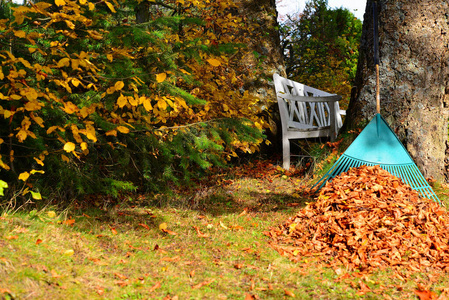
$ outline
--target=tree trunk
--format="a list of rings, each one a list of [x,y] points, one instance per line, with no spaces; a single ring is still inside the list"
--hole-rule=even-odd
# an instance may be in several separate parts
[[[449,57],[448,47],[449,41],[449,26],[448,17],[449,5],[446,0],[377,0],[377,8],[379,25],[380,79],[380,99],[381,113],[406,148],[425,177],[432,177],[440,181],[447,180],[449,162],[445,155],[448,147],[449,67],[448,69]],[[349,106],[345,129],[352,129],[371,119],[376,112],[375,95],[376,78],[373,54],[373,1],[368,0],[365,13],[356,82]]]

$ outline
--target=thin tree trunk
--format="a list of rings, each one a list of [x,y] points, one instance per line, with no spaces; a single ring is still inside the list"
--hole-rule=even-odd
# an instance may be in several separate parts
[[[380,83],[381,114],[388,122],[425,176],[434,178],[441,182],[447,179],[449,165],[446,156],[448,137],[449,75],[448,62],[449,26],[448,19],[449,3],[445,0],[378,0],[377,5],[379,25]],[[356,86],[352,95],[345,127],[347,129],[358,127],[375,115],[375,69],[373,57],[373,15],[372,11],[373,1],[368,0],[364,19]]]

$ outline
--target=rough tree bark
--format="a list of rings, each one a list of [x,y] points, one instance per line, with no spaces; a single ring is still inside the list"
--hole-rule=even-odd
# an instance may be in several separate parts
[[[445,0],[377,0],[379,26],[380,84],[381,114],[388,122],[425,176],[434,178],[439,181],[448,181],[449,160],[445,157],[448,149],[449,63],[449,3]],[[346,121],[345,128],[349,129],[357,127],[373,117],[376,111],[375,104],[375,69],[373,57],[373,15],[372,11],[373,1],[368,0],[364,20],[356,85],[353,91]]]
[[[280,153],[282,150],[282,146],[280,142],[280,130],[281,130],[276,97],[272,77],[275,72],[285,77],[286,73],[279,32],[279,26],[277,19],[276,0],[234,0],[239,7],[238,12],[242,17],[246,17],[252,24],[258,24],[257,29],[251,33],[251,41],[247,46],[251,51],[243,60],[248,70],[248,74],[244,89],[257,96],[262,100],[262,104],[269,109],[265,111],[266,115],[266,119],[270,124],[271,129],[266,131],[267,136],[273,145],[264,151]],[[258,57],[252,54],[257,53]]]

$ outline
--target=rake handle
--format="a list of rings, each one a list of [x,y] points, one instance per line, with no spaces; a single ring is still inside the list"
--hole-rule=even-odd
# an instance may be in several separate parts
[[[380,114],[380,95],[379,62],[379,50],[378,31],[377,4],[374,0],[373,3],[373,27],[374,53],[374,61],[376,68],[376,105],[377,113]]]

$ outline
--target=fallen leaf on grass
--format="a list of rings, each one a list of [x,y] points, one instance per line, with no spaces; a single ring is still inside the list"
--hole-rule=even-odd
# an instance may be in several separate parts
[[[205,286],[209,285],[215,281],[215,279],[211,279],[211,280],[204,281],[200,283],[193,286],[192,285],[192,289],[197,289],[202,287]]]
[[[149,293],[151,293],[155,291],[157,289],[161,287],[161,282],[159,281],[149,289]]]
[[[115,235],[119,234],[118,233],[116,229],[112,227],[110,228],[112,233]]]
[[[360,279],[359,283],[360,289],[357,293],[357,295],[363,295],[371,291],[369,287],[362,281]]]
[[[38,245],[43,242],[41,239],[37,239],[36,241],[36,245]]]
[[[119,280],[115,281],[115,283],[116,284],[121,287],[124,287],[128,285],[130,283],[127,281],[122,280]]]
[[[201,232],[199,228],[196,226],[192,226],[196,231],[198,235],[198,237],[204,238],[208,238],[209,236],[209,234],[205,234]]]
[[[0,288],[0,293],[3,294],[8,294],[12,295],[12,294],[11,290],[10,290],[6,288]]]
[[[63,277],[61,275],[57,274],[58,273],[54,270],[51,270],[50,272],[52,277],[54,278],[58,278]]]
[[[180,260],[180,257],[178,256],[174,256],[176,257],[164,257],[159,261],[163,262],[161,261],[170,262],[175,262]]]
[[[128,279],[128,277],[119,273],[115,272],[114,275],[115,276],[119,279],[123,279],[122,280]]]
[[[62,223],[62,224],[70,226],[73,226],[75,222],[75,219],[67,219],[69,220],[64,220]]]
[[[295,294],[292,292],[288,290],[284,289],[284,291],[285,295],[291,297],[295,297]]]
[[[138,225],[142,226],[143,227],[148,230],[150,229],[148,225],[140,223]]]
[[[5,239],[10,240],[17,239],[18,237],[18,235],[14,235],[12,236],[6,236]]]
[[[177,233],[167,229],[163,229],[162,231],[170,235],[177,235]]]
[[[246,293],[245,298],[245,300],[252,300],[256,299],[255,296],[248,293]]]
[[[240,269],[244,267],[244,264],[235,264],[234,267],[236,269]]]
[[[414,291],[414,293],[418,296],[420,300],[433,300],[438,298],[437,294],[433,292],[428,290],[424,290],[419,289]]]

